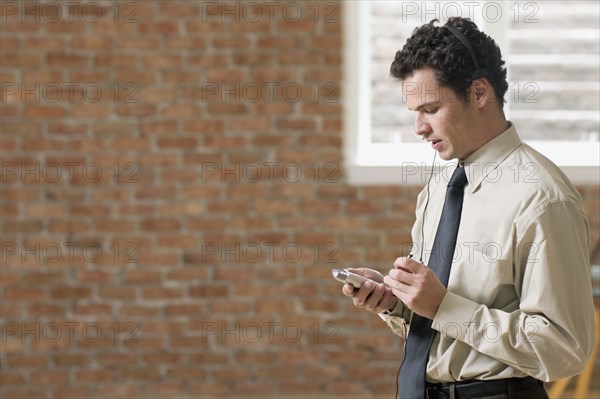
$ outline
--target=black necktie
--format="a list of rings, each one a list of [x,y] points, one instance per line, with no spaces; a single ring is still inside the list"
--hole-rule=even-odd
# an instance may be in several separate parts
[[[464,192],[464,187],[468,181],[463,167],[456,167],[447,188],[443,209],[429,260],[428,265],[437,275],[443,285],[447,287],[460,222]],[[437,330],[431,328],[432,320],[413,314],[405,350],[404,360],[401,367],[399,377],[399,399],[425,399],[425,386],[426,368],[429,357],[429,351]]]

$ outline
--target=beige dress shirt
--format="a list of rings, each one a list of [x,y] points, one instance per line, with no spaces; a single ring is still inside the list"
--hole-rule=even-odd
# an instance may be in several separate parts
[[[581,197],[562,171],[548,159],[521,141],[512,122],[505,132],[476,151],[463,162],[469,183],[465,188],[463,207],[457,242],[446,294],[433,321],[433,328],[438,331],[431,348],[427,368],[427,380],[431,382],[446,382],[473,379],[486,380],[530,376],[547,382],[581,372],[594,347],[594,313],[588,254],[589,242],[589,228]],[[427,191],[425,187],[417,199],[416,221],[412,230],[413,256],[418,261],[423,248],[423,263],[427,264],[443,205],[447,184],[456,164],[444,168],[432,178],[430,185],[430,201],[423,221]],[[400,302],[389,316],[380,315],[395,333],[406,338],[411,311]]]

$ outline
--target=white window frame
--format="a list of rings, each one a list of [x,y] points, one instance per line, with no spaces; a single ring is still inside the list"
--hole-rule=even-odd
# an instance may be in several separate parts
[[[371,131],[371,35],[369,21],[370,12],[368,1],[354,0],[344,2],[344,94],[344,126],[345,136],[344,144],[345,166],[349,183],[359,185],[390,184],[424,184],[432,165],[433,151],[424,143],[370,143]],[[575,184],[600,184],[600,144],[592,145],[588,142],[527,140],[526,142],[548,157],[560,167]],[[475,21],[482,30],[495,39],[502,50],[507,48],[507,36],[502,24],[488,24],[476,18]],[[438,158],[435,162],[436,166],[445,163]],[[510,119],[510,109],[505,109],[508,118]],[[390,84],[397,84],[400,91],[400,84],[390,80]]]

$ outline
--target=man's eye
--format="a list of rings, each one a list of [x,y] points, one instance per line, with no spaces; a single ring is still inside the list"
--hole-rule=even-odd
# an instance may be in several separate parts
[[[437,112],[437,108],[433,108],[435,109],[426,109],[423,111],[427,114],[435,114]]]

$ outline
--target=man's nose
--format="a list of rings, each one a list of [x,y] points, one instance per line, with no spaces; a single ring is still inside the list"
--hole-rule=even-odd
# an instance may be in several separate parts
[[[423,114],[419,113],[418,113],[416,118],[415,121],[415,133],[420,136],[430,133],[431,129],[430,125],[425,120]]]

